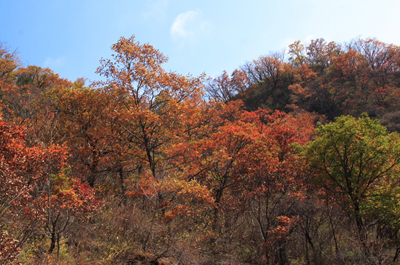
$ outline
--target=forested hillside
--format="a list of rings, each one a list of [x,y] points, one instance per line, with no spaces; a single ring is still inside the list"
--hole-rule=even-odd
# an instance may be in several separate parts
[[[399,65],[400,59],[400,50],[398,46],[386,44],[374,39],[357,39],[345,44],[340,44],[333,42],[327,42],[322,39],[314,40],[307,46],[298,41],[288,46],[287,53],[278,53],[260,57],[252,62],[248,62],[233,72],[231,76],[225,73],[209,82],[207,90],[213,99],[225,101],[236,99],[243,99],[248,110],[255,110],[260,107],[285,111],[289,112],[301,110],[325,115],[331,121],[341,115],[359,116],[365,111],[369,116],[380,119],[393,130],[398,129],[398,102],[400,79]]]
[[[168,58],[149,44],[140,44],[133,36],[128,39],[122,37],[112,47],[112,58],[101,59],[97,71],[102,81],[88,84],[84,78],[71,82],[47,68],[22,65],[17,55],[4,45],[0,45],[0,264],[316,264],[398,264],[400,259],[400,138],[397,132],[400,127],[400,47],[369,39],[359,39],[343,44],[316,39],[306,46],[300,42],[291,43],[287,52],[262,56],[241,66],[230,75],[225,72],[217,78],[186,76],[163,69]]]

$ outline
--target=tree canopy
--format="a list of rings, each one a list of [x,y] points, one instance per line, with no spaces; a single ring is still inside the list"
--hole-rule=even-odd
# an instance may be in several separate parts
[[[374,39],[359,39],[343,44],[317,39],[306,45],[298,41],[290,45],[287,53],[277,53],[247,62],[230,74],[225,71],[217,78],[195,77],[167,71],[163,68],[168,58],[150,44],[142,44],[134,37],[121,37],[111,48],[113,55],[108,59],[101,59],[97,72],[104,80],[88,84],[84,77],[71,82],[47,68],[22,65],[17,55],[0,45],[0,264],[85,264],[89,263],[134,264],[396,264],[400,254],[400,184],[399,180],[400,140],[398,133],[400,108],[398,103],[400,48]]]

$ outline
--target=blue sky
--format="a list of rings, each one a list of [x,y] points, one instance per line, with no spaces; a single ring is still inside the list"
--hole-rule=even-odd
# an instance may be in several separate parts
[[[92,81],[100,79],[95,73],[101,58],[109,58],[112,52],[110,48],[121,36],[128,37],[134,34],[140,43],[149,43],[170,58],[165,68],[185,75],[189,73],[196,76],[204,72],[209,76],[216,77],[226,70],[230,73],[245,63],[264,55],[282,50],[298,39],[307,44],[311,39],[322,38],[340,43],[347,42],[358,37],[365,38],[374,37],[383,42],[400,45],[400,0],[248,0],[244,1],[234,0],[195,1],[191,0],[11,0],[0,0],[0,42],[5,43],[10,49],[17,51],[24,65],[36,65],[50,68],[63,77],[73,81],[80,77],[85,77]]]

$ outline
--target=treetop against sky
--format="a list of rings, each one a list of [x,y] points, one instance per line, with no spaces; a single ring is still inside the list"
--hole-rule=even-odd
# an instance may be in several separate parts
[[[34,1],[4,1],[0,2],[1,18],[0,41],[7,44],[11,50],[17,50],[24,65],[35,65],[51,68],[62,77],[74,80],[80,77],[86,77],[93,81],[100,78],[95,72],[101,58],[108,58],[111,52],[110,47],[122,36],[128,38],[134,34],[140,43],[149,43],[170,58],[166,68],[184,74],[198,75],[204,72],[211,77],[219,76],[224,69],[229,73],[247,61],[269,53],[281,51],[296,40],[307,43],[312,39],[320,38],[341,43],[357,37],[365,38],[374,37],[386,43],[400,44],[400,36],[396,34],[400,21],[397,11],[400,7],[400,2],[393,0],[340,0],[334,1],[300,0],[266,1],[198,1],[164,0],[130,1],[126,0],[110,1],[50,1],[46,0]]]

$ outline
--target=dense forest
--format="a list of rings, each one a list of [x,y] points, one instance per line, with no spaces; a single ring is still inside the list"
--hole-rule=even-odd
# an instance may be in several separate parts
[[[167,57],[149,44],[140,44],[133,36],[127,39],[122,37],[112,46],[112,58],[101,60],[97,72],[101,81],[88,84],[84,78],[71,82],[47,68],[22,65],[17,55],[4,44],[0,45],[0,264],[305,264],[398,264],[400,260],[400,135],[400,47],[383,43],[375,39],[358,39],[342,44],[316,39],[305,45],[298,41],[290,45],[285,53],[274,53],[245,63],[231,74],[224,72],[216,78],[186,76],[164,70]]]

